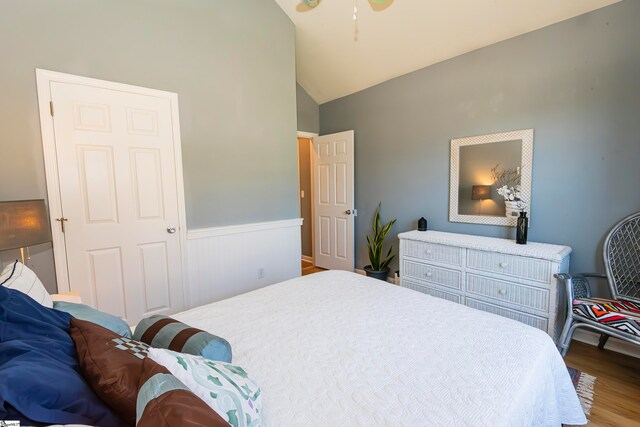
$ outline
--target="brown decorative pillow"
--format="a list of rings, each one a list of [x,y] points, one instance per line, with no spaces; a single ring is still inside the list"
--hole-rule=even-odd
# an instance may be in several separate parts
[[[216,426],[229,427],[228,423],[203,401],[194,394],[165,368],[147,357],[143,362],[143,371],[140,379],[137,406],[138,410],[136,423],[136,427],[171,427],[178,426],[185,427]]]
[[[177,425],[184,426],[229,426],[221,417],[170,373],[166,368],[147,358],[148,345],[119,335],[94,323],[72,318],[70,332],[78,355],[80,370],[83,376],[97,395],[125,421],[130,425],[149,426]]]
[[[94,323],[72,318],[71,323],[70,333],[75,345],[81,373],[97,395],[125,421],[130,425],[134,425],[136,420],[136,405],[139,381],[142,373],[143,363],[146,357],[148,345],[121,336]]]

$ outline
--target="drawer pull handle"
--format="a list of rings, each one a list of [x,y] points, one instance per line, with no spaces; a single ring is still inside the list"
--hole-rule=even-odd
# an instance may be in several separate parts
[[[426,253],[427,255],[431,255],[432,253],[432,251],[431,250],[427,250]]]
[[[506,296],[507,291],[504,289],[499,289],[498,292],[499,294],[504,296],[505,294]]]
[[[427,272],[426,275],[428,277],[432,277],[432,272]]]
[[[500,262],[499,265],[501,268],[505,268],[509,265],[505,262]]]

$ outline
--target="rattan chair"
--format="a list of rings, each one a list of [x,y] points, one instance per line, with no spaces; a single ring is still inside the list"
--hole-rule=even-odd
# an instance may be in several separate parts
[[[591,329],[601,334],[598,347],[602,349],[610,336],[640,345],[640,211],[624,219],[614,226],[606,238],[603,248],[603,255],[606,274],[557,274],[556,277],[565,285],[567,294],[567,318],[559,342],[559,349],[563,357],[568,350],[575,330],[579,328]],[[607,279],[611,292],[611,299],[593,298],[590,285],[589,278]]]

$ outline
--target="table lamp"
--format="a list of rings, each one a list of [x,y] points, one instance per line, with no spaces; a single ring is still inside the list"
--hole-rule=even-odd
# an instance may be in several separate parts
[[[20,248],[21,262],[25,264],[25,247],[27,250],[27,259],[30,259],[29,252],[29,247],[35,245],[51,241],[50,225],[48,219],[47,210],[43,199],[33,200],[7,201],[0,202],[0,251]]]
[[[476,185],[472,186],[472,200],[481,200],[490,199],[491,197],[491,186],[487,185]]]
[[[473,185],[472,188],[472,200],[479,200],[480,202],[479,210],[479,214],[482,214],[482,201],[491,198],[491,185]]]

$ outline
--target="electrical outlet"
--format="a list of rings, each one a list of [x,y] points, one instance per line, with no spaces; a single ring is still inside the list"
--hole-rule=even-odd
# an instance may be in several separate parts
[[[266,276],[265,275],[264,267],[259,267],[257,270],[257,277],[258,279],[262,279]]]

